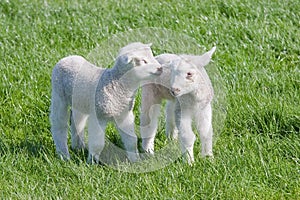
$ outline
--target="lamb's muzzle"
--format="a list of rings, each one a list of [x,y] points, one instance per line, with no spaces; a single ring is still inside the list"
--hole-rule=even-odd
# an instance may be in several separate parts
[[[163,67],[162,69],[161,64],[158,68],[157,66],[157,70],[154,74],[153,72],[153,75],[158,75],[158,76],[162,74],[163,72]]]
[[[172,87],[170,91],[173,96],[175,97],[179,95],[180,91],[180,90],[181,89],[177,88]]]

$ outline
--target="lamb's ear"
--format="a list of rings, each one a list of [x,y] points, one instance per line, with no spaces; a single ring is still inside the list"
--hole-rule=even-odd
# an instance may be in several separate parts
[[[126,64],[130,64],[129,63],[133,66],[139,66],[141,63],[141,59],[140,58],[133,55],[128,55],[127,58],[127,60]]]
[[[177,58],[179,59],[175,59],[169,62],[169,65],[173,68],[177,68],[177,66],[179,66],[181,62],[181,58]]]
[[[201,67],[203,67],[207,65],[211,60],[212,56],[216,49],[216,47],[213,47],[212,49],[202,55],[198,56],[195,56],[193,60],[193,62],[196,66]]]
[[[132,57],[130,63],[134,64],[132,65],[135,66],[140,66],[141,62],[141,59],[137,57]]]
[[[151,47],[152,45],[152,43],[150,43],[146,44],[147,47]]]
[[[131,56],[127,54],[124,54],[118,57],[119,62],[124,63],[122,64],[127,64],[131,62],[132,62],[132,60]]]
[[[121,64],[122,65],[126,64],[124,65],[126,65],[133,62],[133,56],[132,56],[128,54],[122,54],[124,55],[120,55],[117,59],[119,60],[117,62]]]

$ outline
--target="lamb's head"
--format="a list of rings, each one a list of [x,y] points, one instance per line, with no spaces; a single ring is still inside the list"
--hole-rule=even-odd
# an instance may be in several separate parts
[[[151,79],[156,77],[162,73],[162,68],[158,61],[154,58],[151,48],[151,44],[145,44],[137,42],[136,43],[132,43],[124,47],[120,50],[119,55],[117,59],[117,63],[116,67],[118,67],[118,70],[122,72],[124,74],[130,74],[134,75],[133,79],[134,78],[142,80],[146,80]]]
[[[210,61],[213,54],[216,48],[217,47],[213,47],[211,50],[199,56],[184,55],[180,55],[179,59],[174,60],[170,63],[172,71],[171,72],[171,91],[172,95],[178,97],[185,94],[189,93],[193,91],[199,87],[199,84],[205,84],[205,81],[207,81],[203,75],[203,67],[207,65]]]

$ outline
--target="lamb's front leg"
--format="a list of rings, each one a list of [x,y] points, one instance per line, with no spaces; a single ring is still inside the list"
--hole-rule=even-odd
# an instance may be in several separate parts
[[[144,109],[141,113],[140,119],[141,117],[140,126],[140,131],[142,139],[142,146],[143,150],[147,153],[154,154],[154,142],[158,124],[158,120],[160,112],[160,105],[152,105],[151,108],[150,108],[146,110]]]
[[[153,85],[149,84],[151,85],[147,85],[143,86],[142,91],[141,109],[140,120],[140,132],[142,140],[142,146],[143,150],[147,153],[154,154],[154,141],[158,125],[158,120],[160,113],[160,106],[161,100],[162,100],[160,96],[157,96],[154,91],[155,87],[153,89]]]
[[[201,142],[202,146],[202,151],[201,153],[203,157],[208,156],[212,157],[213,155],[213,150],[212,146],[213,138],[212,119],[212,111],[211,104],[208,104],[205,108],[198,113],[196,114],[195,119],[196,126],[200,135]]]
[[[168,139],[175,140],[178,138],[178,130],[175,123],[175,105],[176,103],[174,101],[168,100],[166,106],[166,135]]]
[[[134,116],[132,111],[125,111],[127,112],[123,112],[120,116],[114,118],[118,129],[121,136],[122,141],[126,150],[127,155],[129,160],[132,162],[136,162],[139,160],[139,156],[137,146],[137,137],[134,130]]]
[[[176,116],[176,124],[179,130],[179,138],[182,151],[183,154],[186,160],[191,165],[194,161],[194,157],[193,150],[195,139],[196,139],[192,129],[192,111],[187,109],[184,109],[184,107],[182,107],[180,112],[180,108],[176,108],[175,112]]]
[[[88,162],[93,163],[99,163],[100,159],[100,155],[105,145],[105,130],[107,122],[106,120],[102,119],[97,119],[96,115],[94,114],[89,117],[88,126],[88,141],[89,155]]]

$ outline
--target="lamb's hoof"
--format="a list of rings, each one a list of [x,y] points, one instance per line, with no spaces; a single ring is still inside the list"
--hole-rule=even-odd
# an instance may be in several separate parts
[[[137,153],[127,152],[127,156],[128,160],[132,163],[135,163],[141,160],[139,154]]]
[[[143,151],[140,155],[140,156],[142,160],[146,160],[154,157],[154,151],[152,150],[145,151],[143,148]]]
[[[214,161],[215,160],[213,155],[209,156],[207,156],[204,158],[210,161]]]
[[[165,135],[167,135],[167,139],[170,141],[178,141],[178,130],[176,129],[172,131],[171,132],[171,133]]]
[[[188,159],[187,164],[192,167],[194,164],[195,163],[194,160],[189,160]]]
[[[77,154],[84,154],[88,152],[88,150],[86,148],[82,147],[80,148],[72,148],[73,152],[75,152]]]
[[[202,158],[205,160],[210,162],[214,162],[215,161],[214,158],[213,154],[205,154],[207,155],[202,155]]]
[[[65,155],[67,154],[61,153],[59,151],[58,156],[58,158],[63,161],[69,161],[70,159],[70,155]]]
[[[72,145],[71,149],[75,151],[79,151],[87,149],[86,148],[84,144],[81,144],[77,145]]]
[[[213,153],[209,152],[211,153],[202,153],[202,157],[204,158],[213,159],[214,158]]]
[[[146,154],[153,155],[154,155],[154,148],[152,147],[153,148],[149,147],[142,147],[142,152]]]
[[[149,155],[153,156],[154,154],[154,150],[153,149],[149,149],[144,152],[147,153]]]
[[[89,164],[100,164],[100,162],[99,155],[89,155],[87,162]]]
[[[184,158],[183,161],[183,163],[187,164],[187,165],[192,167],[193,165],[194,167],[194,162],[195,164],[194,160],[189,160],[191,159]]]
[[[183,160],[185,164],[186,162],[189,166],[193,166],[194,161],[194,157],[189,154],[190,153],[185,153],[183,156]]]

